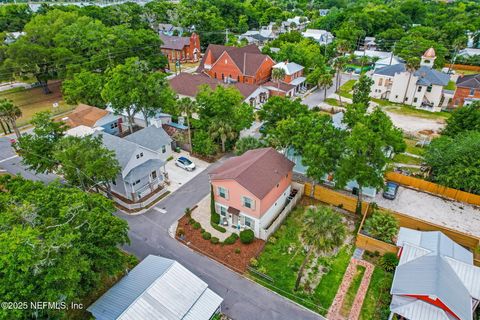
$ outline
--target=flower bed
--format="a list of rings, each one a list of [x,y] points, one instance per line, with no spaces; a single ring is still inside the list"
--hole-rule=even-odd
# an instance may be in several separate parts
[[[227,244],[221,243],[213,244],[211,239],[207,240],[202,236],[202,228],[200,227],[195,229],[195,225],[189,223],[190,218],[184,215],[179,221],[177,231],[181,228],[184,233],[183,239],[176,238],[184,243],[189,247],[218,261],[236,271],[240,273],[244,273],[251,259],[257,256],[259,252],[263,249],[265,242],[259,239],[255,239],[251,244],[244,244],[238,239],[232,244]]]

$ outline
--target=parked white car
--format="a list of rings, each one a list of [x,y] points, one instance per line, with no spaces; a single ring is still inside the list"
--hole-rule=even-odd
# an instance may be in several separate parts
[[[181,156],[182,157],[177,158],[175,162],[175,164],[179,167],[184,169],[188,171],[192,171],[196,169],[194,162],[193,162],[189,159],[185,157]]]

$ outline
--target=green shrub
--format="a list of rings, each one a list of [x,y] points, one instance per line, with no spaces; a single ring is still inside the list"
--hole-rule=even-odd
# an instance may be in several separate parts
[[[221,226],[217,224],[211,224],[212,227],[218,231],[222,233],[225,233],[226,231],[226,229]]]
[[[236,248],[234,252],[237,254],[240,254],[241,253],[241,249],[240,248]]]
[[[213,244],[218,244],[219,243],[219,239],[216,237],[211,237],[210,242]]]
[[[277,240],[274,236],[270,236],[272,237],[268,238],[268,242],[272,244],[275,244]]]
[[[257,259],[253,258],[251,258],[249,263],[251,267],[258,267],[259,263]]]
[[[238,235],[236,233],[232,233],[230,236],[225,239],[223,243],[229,245],[234,244],[238,238]]]
[[[187,217],[191,217],[191,212],[192,212],[190,208],[187,207],[184,212]]]
[[[199,222],[195,222],[193,225],[193,228],[196,229],[200,229],[201,228],[201,224]]]
[[[267,272],[267,271],[266,267],[262,266],[258,268],[258,271],[261,273],[266,274]]]
[[[193,148],[193,152],[194,152],[200,155],[207,156],[214,155],[217,151],[217,146],[215,142],[213,140],[208,132],[201,130],[196,130],[194,136],[192,140]]]
[[[386,271],[389,272],[393,272],[398,264],[399,261],[397,255],[394,253],[393,253],[390,252],[386,253],[381,257],[379,262],[381,267]]]
[[[169,156],[166,160],[167,162],[172,160],[175,158],[173,156]]]
[[[240,238],[241,242],[245,244],[249,244],[253,242],[254,238],[254,233],[251,229],[247,229],[240,232]]]
[[[208,232],[203,232],[202,234],[202,238],[206,240],[210,240],[211,238],[211,234]]]
[[[367,234],[379,240],[389,243],[393,243],[393,239],[398,233],[398,222],[394,216],[386,212],[378,211],[374,211],[370,217],[366,219],[364,228]]]
[[[191,218],[190,218],[188,222],[188,223],[192,225],[197,221],[195,219]]]

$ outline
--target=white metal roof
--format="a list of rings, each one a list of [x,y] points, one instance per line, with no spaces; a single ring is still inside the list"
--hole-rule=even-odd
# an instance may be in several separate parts
[[[401,227],[399,231],[397,242],[397,246],[402,247],[405,242],[428,250],[436,254],[443,256],[447,256],[466,263],[471,264],[473,263],[473,253],[456,243],[441,232],[439,231],[419,231],[407,228]]]
[[[87,309],[99,320],[121,319],[128,320],[135,320],[139,319],[146,320],[172,320],[189,319],[208,320],[219,307],[223,299],[209,289],[207,284],[176,261],[156,256],[149,255],[126,276]]]
[[[408,319],[417,320],[452,320],[457,319],[451,316],[441,309],[430,304],[414,298],[397,296],[393,296],[390,308],[391,311]]]
[[[457,260],[445,256],[445,260],[449,263],[450,266],[455,272],[469,292],[472,297],[477,300],[480,300],[480,268],[472,265],[467,264]]]
[[[287,75],[291,75],[295,73],[304,69],[304,67],[294,62],[280,62],[273,66],[273,68],[276,68],[283,69]]]

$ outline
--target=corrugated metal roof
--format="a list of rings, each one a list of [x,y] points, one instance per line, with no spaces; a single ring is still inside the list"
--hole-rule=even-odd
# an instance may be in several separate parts
[[[450,265],[457,275],[460,278],[472,297],[480,301],[480,268],[475,266],[464,263],[448,257],[445,257],[445,259]]]
[[[417,320],[455,320],[456,318],[447,314],[445,311],[430,304],[417,299],[408,297],[394,296],[391,303],[390,308],[391,311],[408,319]]]
[[[472,302],[470,294],[454,271],[446,261],[441,257],[437,255],[435,256],[424,256],[398,266],[395,273],[391,291],[392,295],[418,295],[437,298],[451,310],[461,319],[472,319]]]
[[[399,231],[397,242],[397,246],[402,247],[406,243],[429,250],[434,254],[439,254],[443,256],[447,256],[471,265],[473,262],[473,254],[469,251],[456,243],[441,232],[437,231],[419,231],[407,228],[401,227]]]
[[[121,319],[130,320],[140,319],[145,320],[153,319],[178,320],[188,316],[198,320],[209,319],[222,302],[222,298],[209,289],[207,284],[176,261],[156,256],[149,255],[115,286],[108,291],[87,309],[99,320]],[[211,309],[212,313],[208,314]]]
[[[420,257],[431,253],[431,251],[423,248],[405,243],[403,246],[399,263],[400,265]]]

